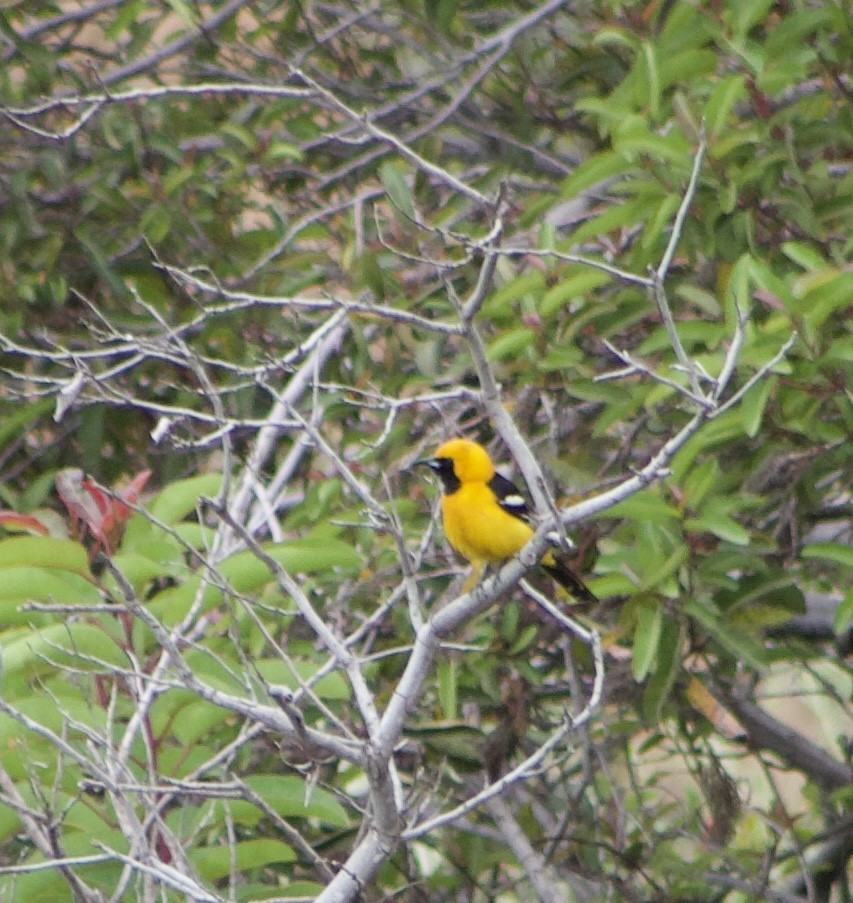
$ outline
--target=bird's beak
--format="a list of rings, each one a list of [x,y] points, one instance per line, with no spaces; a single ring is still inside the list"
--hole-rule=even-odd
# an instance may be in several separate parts
[[[409,470],[417,467],[428,467],[432,469],[436,469],[436,459],[432,458],[426,458],[422,459],[418,459],[411,464]]]

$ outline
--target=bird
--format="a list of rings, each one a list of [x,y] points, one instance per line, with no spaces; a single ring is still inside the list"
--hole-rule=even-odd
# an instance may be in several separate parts
[[[464,438],[453,438],[440,445],[430,457],[416,461],[413,466],[427,466],[438,476],[442,485],[441,509],[444,532],[451,547],[472,565],[472,573],[465,586],[465,592],[473,587],[487,565],[503,563],[518,554],[535,534],[530,521],[530,510],[523,495],[511,481],[497,472],[488,451],[480,444]],[[598,599],[568,565],[558,548],[545,551],[539,563],[542,568],[577,601],[597,603]]]

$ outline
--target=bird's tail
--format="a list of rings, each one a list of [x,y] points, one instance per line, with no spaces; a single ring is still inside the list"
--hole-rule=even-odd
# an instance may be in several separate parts
[[[548,552],[541,561],[541,565],[547,573],[577,601],[595,604],[600,601],[577,575],[573,572],[566,562],[556,553]]]

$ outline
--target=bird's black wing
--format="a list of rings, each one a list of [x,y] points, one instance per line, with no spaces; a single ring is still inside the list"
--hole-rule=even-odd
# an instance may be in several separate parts
[[[529,523],[531,512],[526,500],[514,483],[496,472],[487,485],[494,492],[500,506],[509,513]]]
[[[542,567],[572,596],[578,601],[597,604],[598,599],[575,573],[568,564],[564,555],[565,541],[572,547],[572,541],[565,536],[562,544],[559,536],[556,532],[548,537],[555,549],[546,555],[542,562]],[[524,497],[516,486],[508,479],[496,473],[488,485],[495,495],[502,508],[509,513],[529,523],[531,522],[531,511]]]

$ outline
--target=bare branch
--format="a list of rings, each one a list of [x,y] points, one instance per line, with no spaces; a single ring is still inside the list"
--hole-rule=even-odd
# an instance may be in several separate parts
[[[695,367],[688,357],[679,336],[666,295],[664,285],[675,251],[680,240],[684,222],[698,185],[699,174],[706,149],[706,141],[703,131],[695,156],[690,179],[674,222],[669,242],[659,265],[652,273],[652,292],[678,362],[688,377],[693,395],[700,396],[700,389],[698,375]]]
[[[316,96],[314,90],[302,88],[245,83],[206,82],[188,85],[152,85],[114,92],[94,92],[77,96],[72,95],[48,99],[26,107],[1,107],[0,112],[19,120],[40,115],[56,109],[68,109],[81,106],[99,109],[108,103],[121,103],[156,100],[162,98],[194,96],[229,95],[270,97],[303,100]]]
[[[204,280],[177,267],[161,264],[161,268],[177,281],[185,285],[206,293],[226,298],[230,302],[229,311],[237,310],[241,306],[251,306],[258,305],[316,311],[344,311],[350,314],[363,314],[408,324],[427,331],[451,335],[461,332],[458,326],[422,317],[405,310],[369,303],[329,297],[321,298],[295,297],[287,298],[254,294],[246,292],[231,291],[218,284]]]
[[[520,864],[534,890],[539,903],[565,903],[566,897],[565,890],[561,889],[551,866],[547,863],[542,855],[536,852],[526,834],[513,815],[511,809],[501,797],[493,797],[484,804],[496,824],[502,836]]]
[[[707,149],[707,141],[703,124],[699,138],[699,142],[693,162],[690,178],[674,221],[670,238],[660,263],[656,269],[654,282],[661,285],[665,282],[677,247],[680,240],[687,214],[695,196],[699,180],[699,176]]]
[[[769,373],[785,358],[797,340],[797,334],[793,332],[776,354],[756,371],[735,393],[714,411],[713,417],[719,416],[739,403],[743,398],[753,387],[766,378]],[[720,395],[725,388],[725,384],[721,384]]]
[[[802,734],[778,721],[752,702],[744,698],[735,691],[724,693],[719,689],[712,688],[724,706],[732,711],[746,729],[751,742],[778,755],[786,762],[810,775],[818,783],[828,789],[848,787],[853,783],[853,768],[835,758]]]
[[[352,123],[356,124],[368,134],[393,148],[416,167],[425,173],[444,183],[454,191],[485,207],[489,205],[489,201],[485,196],[454,176],[447,170],[429,161],[392,133],[385,130],[375,124],[368,115],[359,115],[330,91],[322,86],[304,72],[294,67],[291,72],[327,101],[330,107],[345,115]]]

